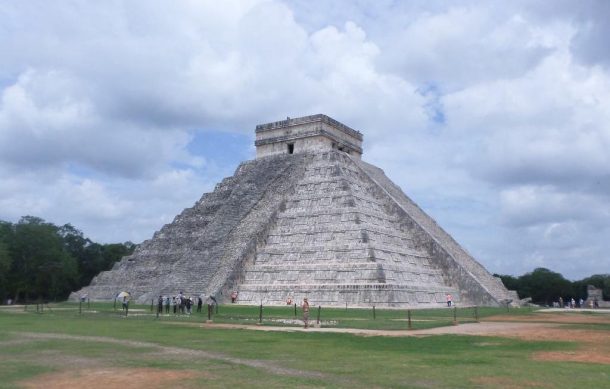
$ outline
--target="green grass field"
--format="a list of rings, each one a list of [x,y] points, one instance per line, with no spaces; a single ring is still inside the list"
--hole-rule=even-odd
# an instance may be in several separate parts
[[[532,359],[538,352],[562,352],[568,354],[583,351],[579,342],[518,340],[501,337],[450,335],[415,337],[362,336],[344,333],[276,332],[215,328],[203,325],[208,314],[154,317],[149,306],[132,307],[127,318],[109,304],[92,303],[88,310],[84,304],[80,315],[77,303],[46,306],[43,313],[36,313],[36,307],[0,309],[0,388],[34,387],[111,387],[140,382],[143,387],[193,388],[202,387],[395,387],[418,388],[524,387],[557,388],[610,387],[610,365],[606,363],[589,363]],[[321,308],[322,327],[394,330],[407,328],[406,311],[376,310],[374,320],[372,310]],[[455,313],[460,323],[474,322],[473,308],[445,309],[411,311],[412,325],[416,328],[452,325]],[[221,306],[213,319],[215,323],[254,324],[259,321],[259,307]],[[262,326],[296,326],[292,307],[263,308]],[[565,325],[577,331],[587,330],[610,337],[610,327],[603,323]],[[506,310],[486,308],[476,312],[482,320],[498,314],[506,314]],[[513,320],[528,319],[537,313],[522,309],[510,311]],[[310,313],[314,322],[317,318],[317,308]]]

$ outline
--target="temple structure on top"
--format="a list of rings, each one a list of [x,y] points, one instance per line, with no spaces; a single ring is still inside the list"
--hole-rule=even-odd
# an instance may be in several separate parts
[[[280,154],[291,154],[337,150],[345,152],[360,160],[362,153],[362,143],[363,137],[361,133],[323,114],[319,114],[275,122],[256,125],[256,146],[257,158]]]
[[[73,300],[86,293],[92,300],[111,300],[119,291],[129,291],[139,302],[148,302],[160,295],[175,295],[180,291],[187,295],[213,295],[219,302],[228,301],[233,290],[238,292],[238,302],[246,304],[285,304],[286,300],[298,301],[307,296],[312,304],[330,306],[433,307],[446,305],[446,296],[451,295],[455,303],[497,306],[518,300],[516,293],[509,291],[416,204],[377,167],[362,161],[363,134],[327,116],[319,114],[264,124],[256,126],[256,159],[241,163],[233,175],[222,180],[211,193],[206,193],[191,207],[184,210],[110,270],[97,275],[90,285],[72,295]]]

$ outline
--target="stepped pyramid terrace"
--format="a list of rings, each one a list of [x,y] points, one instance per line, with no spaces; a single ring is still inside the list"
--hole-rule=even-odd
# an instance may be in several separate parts
[[[363,134],[323,114],[284,120],[256,126],[256,159],[240,163],[233,176],[223,179],[211,193],[205,193],[193,207],[184,210],[110,270],[100,273],[90,285],[71,295],[72,299],[86,293],[91,300],[112,300],[118,291],[127,290],[138,301],[147,302],[159,295],[175,295],[181,290],[187,295],[212,295],[220,302],[230,301],[231,291],[238,291],[238,304],[284,304],[289,296],[295,302],[307,296],[312,304],[330,306],[431,307],[445,305],[447,293],[460,305],[482,305],[495,306],[518,300],[515,292],[509,291],[418,206],[377,167],[362,161]]]

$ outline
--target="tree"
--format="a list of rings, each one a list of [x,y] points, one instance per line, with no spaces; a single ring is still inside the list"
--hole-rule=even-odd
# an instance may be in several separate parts
[[[32,216],[24,216],[16,224],[0,221],[0,302],[10,295],[16,299],[62,299],[67,297],[70,292],[90,283],[92,278],[102,270],[109,270],[117,260],[133,252],[135,245],[129,241],[123,244],[98,244],[85,237],[83,233],[70,224],[59,227],[40,218]]]
[[[13,227],[14,235],[10,249],[13,259],[13,265],[11,271],[11,275],[16,301],[23,293],[28,297],[45,299],[62,297],[73,286],[77,273],[75,260],[65,248],[62,237],[57,226],[46,222],[42,219],[30,216],[25,216]]]
[[[12,263],[12,259],[9,253],[7,244],[2,238],[0,234],[0,303],[6,299],[9,292],[8,275],[10,271]]]
[[[567,280],[560,274],[545,268],[538,268],[531,272],[519,277],[519,287],[518,292],[520,296],[531,297],[533,302],[546,304],[549,305],[556,301],[561,297],[565,300],[572,297],[577,298],[578,296],[574,291],[572,284],[569,280]]]
[[[610,274],[597,274],[599,275],[594,275],[575,282],[574,286],[580,293],[583,298],[587,295],[587,286],[592,285],[602,290],[604,300],[610,300]]]
[[[102,247],[102,252],[103,260],[102,264],[100,268],[98,268],[98,272],[101,270],[107,270],[111,269],[114,263],[118,261],[125,256],[132,254],[135,249],[136,245],[128,241],[129,242],[114,244],[107,244]]]
[[[75,289],[83,285],[89,284],[94,275],[98,272],[103,259],[101,253],[100,245],[91,241],[90,239],[84,237],[83,233],[70,224],[66,224],[58,229],[58,231],[62,238],[65,249],[75,260],[78,268],[78,274],[72,289]]]

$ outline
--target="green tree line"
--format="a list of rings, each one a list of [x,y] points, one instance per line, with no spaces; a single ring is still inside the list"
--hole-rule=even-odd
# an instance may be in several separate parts
[[[560,274],[545,268],[536,268],[535,270],[518,277],[507,275],[494,275],[501,278],[504,284],[508,289],[516,291],[521,299],[531,297],[534,303],[546,305],[551,305],[562,297],[564,301],[573,298],[577,301],[581,298],[586,300],[587,296],[587,285],[592,285],[602,290],[604,299],[606,300],[610,299],[610,274],[601,274],[595,275],[576,281],[571,281],[566,279]]]
[[[0,304],[10,298],[15,301],[58,300],[65,300],[71,292],[89,284],[94,276],[101,271],[110,269],[116,261],[133,252],[135,245],[131,242],[112,244],[98,244],[83,236],[82,232],[69,224],[58,226],[33,216],[24,216],[16,224],[0,220]]]

